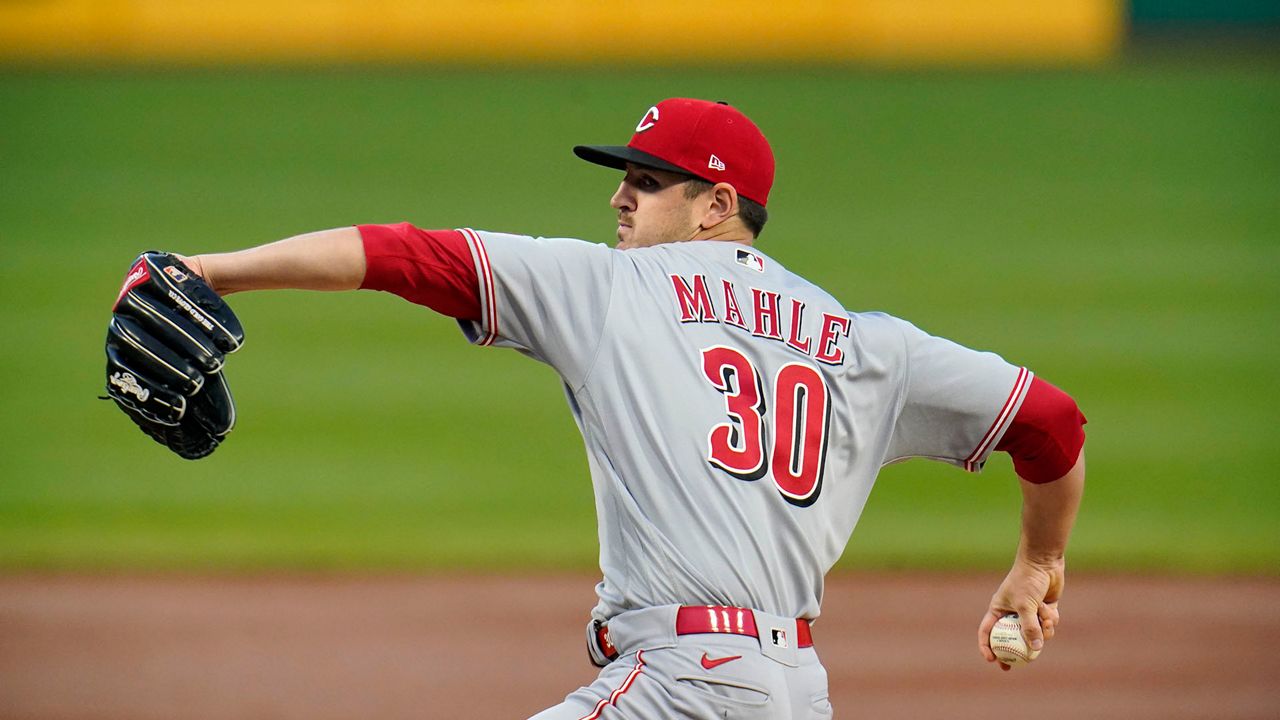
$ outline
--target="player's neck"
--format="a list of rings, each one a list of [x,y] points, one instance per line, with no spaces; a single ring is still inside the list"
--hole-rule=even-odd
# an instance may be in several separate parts
[[[696,241],[719,241],[736,242],[751,246],[755,238],[740,219],[736,216],[709,228],[702,228],[690,239]]]

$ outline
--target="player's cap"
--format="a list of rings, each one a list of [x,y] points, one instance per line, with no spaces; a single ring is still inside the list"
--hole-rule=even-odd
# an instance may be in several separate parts
[[[671,98],[648,109],[637,125],[630,142],[625,146],[575,146],[574,154],[592,163],[623,170],[628,162],[643,166],[691,175],[710,182],[728,182],[742,196],[765,206],[774,179],[775,165],[772,150],[760,129],[740,111],[726,104],[688,98]]]

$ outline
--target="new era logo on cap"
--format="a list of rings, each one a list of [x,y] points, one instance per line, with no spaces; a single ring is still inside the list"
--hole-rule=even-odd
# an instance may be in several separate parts
[[[774,179],[775,163],[771,148],[760,129],[741,112],[727,104],[687,98],[670,98],[647,109],[638,122],[630,142],[625,146],[576,146],[573,151],[584,160],[623,170],[628,163],[691,175],[714,183],[725,182],[733,186],[741,196],[765,206]]]

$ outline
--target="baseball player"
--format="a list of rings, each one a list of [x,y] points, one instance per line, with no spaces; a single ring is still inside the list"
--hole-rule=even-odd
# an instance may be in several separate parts
[[[826,718],[832,714],[813,624],[820,611],[824,577],[845,547],[881,466],[913,457],[933,458],[977,472],[995,449],[1011,453],[1023,493],[1022,533],[1013,565],[978,626],[979,652],[995,664],[987,636],[998,617],[1017,612],[1029,645],[1038,650],[1058,627],[1065,549],[1084,483],[1082,416],[1071,398],[1026,369],[926,333],[902,320],[880,313],[855,313],[756,247],[774,177],[774,156],[762,132],[743,113],[725,104],[675,97],[646,110],[627,146],[575,146],[578,157],[625,173],[609,203],[617,215],[617,246],[464,229],[427,231],[408,224],[355,226],[302,235],[241,252],[192,256],[146,253],[133,265],[116,307],[108,340],[109,392],[145,431],[186,457],[210,453],[234,423],[234,408],[219,370],[244,335],[218,295],[269,288],[385,290],[457,319],[465,338],[477,345],[513,348],[556,369],[587,450],[597,507],[602,578],[586,632],[588,655],[602,669],[596,680],[535,717],[539,720],[614,718]],[[169,373],[147,360],[175,356],[189,363]],[[175,334],[199,336],[200,342],[169,339]]]

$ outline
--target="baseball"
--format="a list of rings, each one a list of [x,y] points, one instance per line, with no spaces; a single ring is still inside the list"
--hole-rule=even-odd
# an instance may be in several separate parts
[[[996,622],[990,633],[990,646],[999,661],[1011,666],[1019,666],[1033,661],[1039,654],[1039,650],[1031,650],[1027,645],[1024,639],[1019,617],[1015,614],[1005,616]]]

